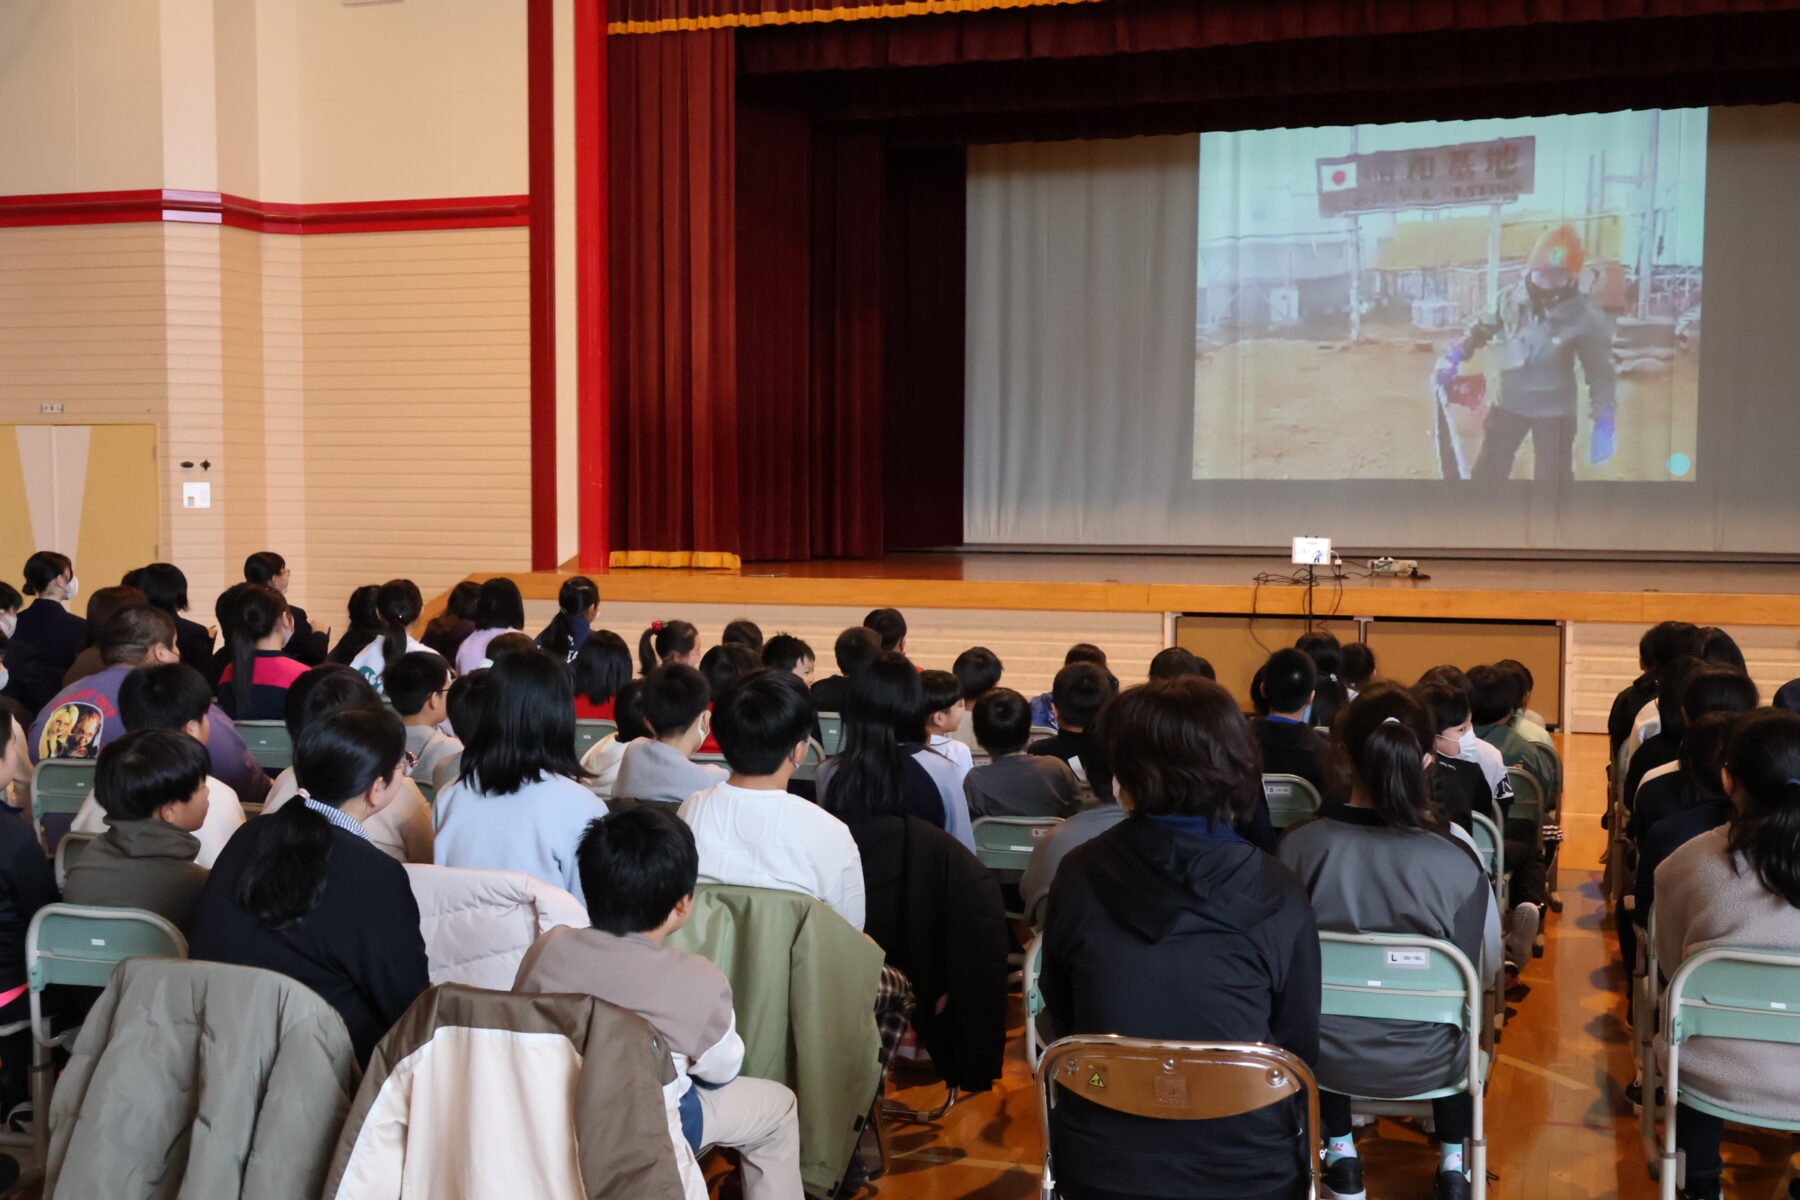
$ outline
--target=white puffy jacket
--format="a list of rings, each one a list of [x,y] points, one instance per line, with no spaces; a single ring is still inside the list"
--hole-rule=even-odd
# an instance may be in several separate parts
[[[591,923],[583,906],[569,893],[523,872],[407,864],[405,868],[419,909],[432,984],[453,983],[505,991],[510,991],[522,957],[539,935],[558,925],[586,928]]]

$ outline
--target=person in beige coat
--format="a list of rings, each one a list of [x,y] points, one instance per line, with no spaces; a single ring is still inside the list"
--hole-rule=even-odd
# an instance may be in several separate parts
[[[1800,716],[1778,709],[1760,709],[1746,718],[1730,739],[1722,779],[1737,811],[1727,825],[1691,840],[1668,857],[1655,871],[1657,963],[1664,975],[1672,977],[1687,958],[1713,947],[1800,952]],[[1696,1038],[1681,1047],[1681,1093],[1744,1115],[1800,1122],[1800,1047],[1722,1038]],[[1690,1200],[1712,1200],[1720,1195],[1722,1119],[1682,1103],[1677,1112],[1677,1143],[1687,1156],[1685,1196]]]

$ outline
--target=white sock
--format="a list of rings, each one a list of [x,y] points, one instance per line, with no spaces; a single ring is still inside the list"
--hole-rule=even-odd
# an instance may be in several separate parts
[[[1333,1136],[1328,1139],[1326,1150],[1326,1163],[1330,1165],[1342,1159],[1359,1157],[1353,1133],[1340,1136]]]
[[[1453,1171],[1466,1174],[1464,1162],[1464,1145],[1461,1141],[1456,1143],[1440,1143],[1440,1161],[1439,1172]]]

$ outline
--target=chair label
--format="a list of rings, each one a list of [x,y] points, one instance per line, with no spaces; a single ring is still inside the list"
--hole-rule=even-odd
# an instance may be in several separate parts
[[[1386,949],[1385,954],[1385,965],[1390,968],[1403,969],[1429,969],[1429,952],[1421,949]]]

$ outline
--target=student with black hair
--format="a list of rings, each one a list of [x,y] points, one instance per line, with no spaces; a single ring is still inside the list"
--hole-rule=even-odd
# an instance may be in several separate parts
[[[295,620],[281,593],[267,586],[251,585],[236,596],[227,644],[231,660],[219,679],[218,702],[227,715],[240,720],[281,720],[285,709],[285,692],[307,667],[283,652],[295,631]]]
[[[724,642],[706,651],[697,667],[708,683],[710,708],[710,696],[717,696],[743,676],[761,667],[759,654],[745,644]],[[718,745],[709,732],[695,752],[710,755],[719,753]]]
[[[209,761],[203,746],[187,734],[171,729],[145,728],[128,733],[102,749],[97,766],[95,794],[106,814],[107,830],[92,842],[69,871],[62,898],[72,904],[142,908],[160,914],[185,931],[192,925],[193,909],[209,872],[195,861],[201,848],[197,832],[207,816]],[[184,666],[170,669],[187,670],[204,685],[197,672]]]
[[[538,637],[536,643],[541,650],[572,664],[591,633],[593,622],[597,618],[600,596],[598,587],[590,578],[578,575],[564,581],[559,590],[558,602],[559,610]]]
[[[524,632],[508,631],[495,636],[487,645],[486,656],[477,667],[491,667],[506,657],[515,654],[528,654],[541,653],[534,640]]]
[[[1391,685],[1370,689],[1347,707],[1333,737],[1347,800],[1326,802],[1318,819],[1293,827],[1281,841],[1277,856],[1306,886],[1321,930],[1343,933],[1404,933],[1439,938],[1456,944],[1482,978],[1490,978],[1500,959],[1499,929],[1493,891],[1473,845],[1444,815],[1426,775],[1436,734],[1425,711],[1406,690]],[[1347,1199],[1366,1195],[1351,1122],[1351,1097],[1404,1097],[1451,1085],[1465,1073],[1469,1054],[1461,1032],[1444,1025],[1329,1015],[1320,1020],[1319,1084],[1322,1133],[1327,1139],[1325,1194]],[[1432,1102],[1439,1156],[1435,1193],[1438,1200],[1458,1200],[1471,1194],[1465,1143],[1473,1136],[1473,1098],[1461,1092]]]
[[[364,827],[404,786],[404,734],[398,718],[377,708],[342,709],[307,725],[294,748],[299,799],[241,829],[218,860],[200,896],[189,947],[191,958],[263,968],[285,974],[313,989],[342,1015],[359,1061],[366,1063],[375,1044],[430,984],[419,913],[405,870],[371,843]]]
[[[1180,646],[1166,648],[1156,654],[1151,661],[1147,677],[1152,681],[1195,676],[1211,680],[1216,680],[1215,669],[1209,661]]]
[[[574,658],[573,671],[576,715],[578,719],[614,720],[617,696],[634,675],[630,650],[622,637],[609,630],[596,630],[587,637]]]
[[[1514,676],[1518,682],[1521,695],[1519,706],[1515,713],[1513,728],[1520,736],[1529,741],[1554,747],[1553,738],[1543,724],[1543,718],[1530,707],[1535,685],[1533,673],[1522,661],[1508,658],[1499,660],[1494,664],[1497,668]]]
[[[1435,761],[1431,772],[1438,800],[1451,821],[1472,832],[1471,813],[1498,818],[1503,831],[1507,805],[1497,804],[1479,764],[1457,757],[1463,732],[1473,729],[1469,706],[1465,693],[1444,684],[1427,682],[1412,689],[1414,697],[1425,711],[1435,733],[1433,748]]]
[[[182,568],[170,563],[152,563],[128,573],[125,582],[143,592],[146,602],[169,613],[175,621],[177,630],[177,649],[181,661],[203,672],[209,668],[214,652],[214,636],[206,627],[181,615],[189,609],[188,582]]]
[[[882,651],[880,634],[865,625],[843,630],[834,643],[834,658],[839,674],[811,684],[812,700],[818,712],[838,714],[842,711],[850,680]]]
[[[74,660],[64,674],[61,685],[64,689],[105,668],[98,644],[100,631],[113,614],[125,607],[148,604],[145,592],[134,586],[120,586],[96,588],[89,596],[85,611],[90,643]],[[177,636],[179,641],[179,622]]]
[[[1637,864],[1634,886],[1637,903],[1634,917],[1640,927],[1646,922],[1655,901],[1655,871],[1674,851],[1700,835],[1726,824],[1736,811],[1722,777],[1728,745],[1737,728],[1750,716],[1746,712],[1722,711],[1703,715],[1688,725],[1682,736],[1678,773],[1647,782],[1640,790],[1634,816],[1640,819],[1641,835],[1636,838]]]
[[[329,631],[315,631],[310,624],[305,609],[289,604],[294,623],[294,632],[287,648],[288,654],[310,667],[325,661]],[[273,588],[285,598],[291,585],[291,571],[282,556],[272,551],[260,551],[247,556],[243,571],[244,582]],[[221,623],[220,632],[223,636],[229,631]]]
[[[458,674],[466,674],[478,668],[491,657],[488,646],[496,638],[507,633],[522,633],[525,619],[523,599],[516,583],[508,577],[496,577],[483,582],[478,593],[474,618],[475,629],[466,636],[457,648],[454,664]]]
[[[1682,658],[1669,665],[1659,686],[1658,707],[1662,714],[1660,730],[1646,740],[1631,757],[1624,781],[1624,793],[1630,813],[1626,833],[1633,841],[1647,828],[1639,819],[1636,808],[1643,784],[1677,771],[1681,746],[1688,724],[1714,712],[1745,713],[1757,707],[1760,697],[1756,685],[1745,674],[1732,668],[1707,664],[1692,658]]]
[[[1077,661],[1063,667],[1055,676],[1051,693],[1051,710],[1059,733],[1029,746],[1029,754],[1055,756],[1068,764],[1079,782],[1091,791],[1096,798],[1106,796],[1111,789],[1111,774],[1107,768],[1103,750],[1093,736],[1092,729],[1102,709],[1117,693],[1117,682],[1104,666],[1086,661]],[[1036,705],[1033,701],[1034,724],[1042,724],[1036,720]]]
[[[1562,789],[1562,768],[1560,760],[1552,746],[1526,740],[1517,733],[1513,726],[1522,696],[1522,683],[1518,676],[1490,664],[1471,668],[1467,675],[1473,731],[1477,738],[1495,747],[1507,768],[1519,768],[1535,780],[1542,791],[1547,808],[1555,805]]]
[[[6,645],[7,680],[3,692],[36,714],[56,695],[66,671],[90,640],[86,621],[67,609],[78,596],[80,587],[70,558],[54,551],[36,551],[24,563],[24,596],[37,598],[18,613]]]
[[[1338,709],[1349,702],[1348,690],[1342,678],[1342,647],[1336,636],[1322,628],[1304,633],[1296,640],[1294,648],[1309,656],[1315,665],[1316,677],[1315,697],[1307,717],[1307,723],[1315,727],[1329,727]]]
[[[348,598],[347,605],[348,624],[346,630],[327,655],[326,661],[350,665],[371,645],[376,643],[383,633],[381,618],[378,607],[381,591],[380,585],[367,584],[356,587]]]
[[[961,686],[953,674],[943,671],[920,671],[919,676],[921,707],[911,719],[896,724],[895,733],[904,751],[925,770],[938,790],[945,830],[973,852],[976,846],[971,817],[965,795],[964,783],[973,761],[968,748],[951,737],[963,722],[964,712],[961,701]]]
[[[994,652],[986,647],[978,646],[963,650],[954,661],[952,670],[962,687],[965,708],[972,712],[976,701],[1000,685],[1004,670],[1002,662]]]
[[[422,594],[411,579],[392,579],[381,585],[377,592],[376,611],[381,633],[358,653],[349,664],[366,678],[381,696],[386,696],[384,676],[388,666],[407,654],[429,651],[424,643],[411,636],[409,629],[421,616],[423,609]]]
[[[899,652],[883,652],[852,678],[842,714],[844,741],[840,752],[822,764],[816,781],[819,804],[848,824],[865,814],[905,811],[942,830],[950,825],[942,794],[928,772],[914,757],[921,746],[904,739],[915,736],[923,708],[923,689],[916,667]]]
[[[767,640],[761,650],[762,665],[791,673],[804,684],[810,686],[815,669],[816,655],[811,646],[797,636],[782,632]]]
[[[1617,695],[1609,712],[1608,729],[1611,758],[1616,760],[1622,745],[1630,735],[1637,715],[1655,699],[1657,677],[1666,664],[1691,651],[1699,632],[1697,627],[1688,622],[1664,621],[1646,630],[1640,638],[1638,652],[1640,675]]]
[[[928,670],[921,673],[921,681],[924,694],[926,748],[946,758],[959,768],[957,779],[957,793],[960,798],[962,778],[974,765],[967,745],[956,736],[966,722],[967,710],[963,702],[963,687],[961,681],[951,672]]]
[[[644,681],[641,677],[632,677],[629,655],[625,654],[623,671],[625,677],[612,701],[607,706],[608,718],[614,722],[614,730],[599,739],[582,755],[581,764],[591,777],[588,786],[599,796],[610,800],[614,795],[617,778],[627,746],[634,740],[652,738],[642,719],[637,700]],[[599,631],[584,649],[585,654],[605,631]],[[581,697],[577,695],[577,708],[579,714]]]
[[[1740,647],[1728,633],[1716,627],[1705,627],[1694,630],[1682,655],[1670,660],[1658,680],[1667,677],[1670,666],[1681,657],[1691,657],[1705,664],[1725,667],[1747,675],[1747,665]],[[1624,759],[1627,763],[1640,747],[1663,728],[1668,709],[1657,697],[1646,703],[1634,719],[1629,735],[1623,743]]]
[[[57,902],[58,894],[53,870],[35,831],[27,819],[0,819],[0,1001],[0,1024],[26,1023],[31,1015],[25,949],[30,923],[41,907]],[[0,1107],[9,1112],[29,1098],[33,1038],[27,1028],[0,1036]],[[0,711],[0,798],[4,798],[15,783],[27,783],[31,775],[24,728],[12,716]]]
[[[583,897],[574,849],[587,823],[607,811],[606,804],[584,785],[587,774],[575,756],[575,722],[572,689],[566,665],[538,650],[506,656],[490,668],[477,727],[465,736],[460,778],[436,797],[436,860],[439,865],[520,870]]]
[[[1058,757],[1027,754],[1031,726],[1029,701],[1009,688],[995,688],[976,701],[973,719],[975,734],[991,761],[969,771],[964,783],[964,794],[971,816],[1072,817],[1081,806],[1081,786],[1070,766]]]
[[[447,718],[454,734],[465,749],[484,718],[489,672],[484,668],[466,675],[458,675],[451,684],[446,697]],[[459,750],[440,761],[433,771],[431,781],[435,790],[440,793],[461,775],[463,751]]]
[[[761,628],[754,622],[746,618],[738,618],[727,624],[721,636],[721,645],[740,645],[748,648],[759,655],[764,647],[764,638]]]
[[[731,770],[728,778],[688,797],[678,811],[693,830],[699,853],[699,879],[704,882],[801,892],[823,902],[859,930],[865,925],[864,880],[857,846],[845,824],[830,812],[787,791],[792,774],[805,760],[813,709],[802,685],[789,673],[765,668],[742,678],[717,700],[715,720],[721,747]]]
[[[447,662],[454,663],[462,641],[475,629],[474,617],[478,603],[481,585],[473,580],[462,580],[453,586],[446,601],[446,608],[431,619],[420,639],[428,648],[441,655]]]
[[[1720,946],[1794,954],[1800,951],[1800,740],[1800,716],[1766,708],[1743,718],[1728,743],[1721,779],[1737,810],[1727,825],[1696,837],[1672,853],[1656,870],[1656,963],[1664,975],[1673,978],[1682,963],[1701,951]],[[1702,1103],[1781,1123],[1800,1122],[1800,1046],[1704,1036],[1681,1046],[1681,1092]],[[1676,1142],[1686,1157],[1684,1191],[1689,1200],[1716,1200],[1720,1195],[1722,1118],[1683,1103],[1677,1110]]]
[[[1111,676],[1105,652],[1097,646],[1087,643],[1078,643],[1069,648],[1065,655],[1064,668],[1080,663],[1087,663],[1099,667],[1112,681],[1112,691],[1116,693],[1118,689],[1116,678]],[[1054,685],[1052,690],[1031,698],[1032,720],[1035,726],[1060,729],[1059,719],[1054,703]]]
[[[639,638],[638,657],[641,673],[647,675],[659,665],[682,665],[697,667],[700,658],[698,629],[689,622],[677,620],[654,620]]]
[[[676,663],[655,668],[645,676],[637,695],[637,709],[652,736],[631,742],[625,749],[614,786],[614,796],[678,806],[695,794],[726,778],[728,772],[714,764],[691,761],[709,735],[711,690],[704,675],[692,667]]]
[[[690,828],[673,813],[651,806],[625,809],[591,822],[576,851],[592,928],[557,927],[540,936],[522,959],[513,990],[524,994],[586,993],[641,1015],[661,1037],[674,1063],[675,1081],[664,1089],[671,1133],[684,1138],[695,1155],[712,1145],[738,1150],[745,1200],[786,1200],[802,1195],[796,1098],[784,1084],[740,1075],[746,1050],[737,1029],[732,990],[726,976],[706,958],[668,946],[665,940],[685,925],[693,912],[699,858]],[[698,1192],[706,1189],[697,1164],[684,1154],[678,1161],[685,1182]]]
[[[408,776],[430,782],[442,761],[462,753],[463,743],[444,731],[441,726],[448,718],[448,695],[451,683],[448,664],[434,652],[423,650],[406,653],[387,666],[384,677],[387,698],[401,717],[406,731],[406,745],[409,758]]]
[[[20,592],[10,583],[0,580],[0,639],[9,639],[16,633],[17,619],[24,603],[24,599]]]
[[[904,654],[908,632],[907,622],[899,610],[892,608],[873,609],[865,618],[862,626],[872,630],[879,636],[882,652],[896,652]]]
[[[1268,713],[1252,719],[1252,726],[1263,755],[1263,774],[1282,774],[1296,776],[1312,784],[1322,798],[1328,794],[1331,750],[1328,740],[1307,721],[1317,689],[1317,672],[1313,659],[1302,650],[1289,648],[1273,652],[1258,675],[1258,689]]]
[[[1357,641],[1342,645],[1340,653],[1340,675],[1349,699],[1355,699],[1358,694],[1375,680],[1377,669],[1376,656],[1367,643]]]

